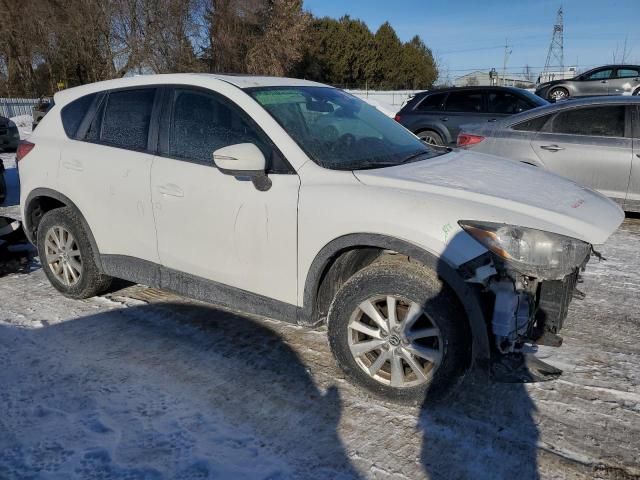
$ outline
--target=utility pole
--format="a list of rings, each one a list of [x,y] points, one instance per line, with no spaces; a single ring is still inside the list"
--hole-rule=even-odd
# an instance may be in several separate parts
[[[504,47],[505,49],[504,53],[503,66],[502,85],[505,86],[506,84],[506,69],[509,55],[510,55],[512,51],[511,51],[509,46],[508,43],[508,39],[505,39],[505,45]]]
[[[557,13],[556,21],[553,28],[553,32],[544,69],[541,78],[545,81],[553,80],[552,78],[548,78],[552,68],[556,67],[560,71],[563,78],[564,78],[564,58],[563,39],[564,35],[563,14],[563,8],[561,5]]]

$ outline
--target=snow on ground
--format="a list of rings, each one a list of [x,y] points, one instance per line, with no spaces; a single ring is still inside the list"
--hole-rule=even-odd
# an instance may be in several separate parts
[[[591,262],[580,287],[588,297],[572,304],[561,348],[541,350],[547,361],[565,370],[559,381],[527,385],[487,384],[471,376],[446,404],[421,408],[392,405],[369,397],[346,381],[330,355],[324,331],[305,329],[265,319],[246,317],[141,286],[126,286],[105,296],[75,302],[58,295],[35,262],[30,272],[0,278],[0,435],[0,479],[354,479],[457,479],[547,479],[640,478],[640,254],[640,219],[628,219],[602,250],[607,262]]]
[[[27,138],[32,132],[32,125],[33,119],[31,115],[18,115],[20,116],[11,117],[10,120],[14,122],[18,128],[21,140]]]

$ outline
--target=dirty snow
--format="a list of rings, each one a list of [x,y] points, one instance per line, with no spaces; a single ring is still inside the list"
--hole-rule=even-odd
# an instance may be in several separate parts
[[[640,243],[640,219],[627,219],[601,251],[608,261],[591,263],[580,288],[588,294],[586,300],[573,302],[564,332],[565,345],[559,349],[542,349],[539,355],[565,372],[558,381],[528,385],[486,384],[470,377],[446,404],[427,408],[399,406],[369,398],[346,381],[330,355],[324,331],[304,329],[270,320],[244,317],[146,287],[125,285],[108,295],[79,302],[60,296],[50,285],[36,262],[30,272],[0,277],[0,457],[0,479],[300,479],[423,479],[640,478]]]

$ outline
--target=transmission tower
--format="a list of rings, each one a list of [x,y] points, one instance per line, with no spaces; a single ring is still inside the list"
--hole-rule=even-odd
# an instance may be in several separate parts
[[[556,21],[554,25],[552,39],[549,48],[548,53],[543,72],[543,76],[552,70],[559,70],[560,72],[564,72],[563,29],[564,31],[563,22],[563,9],[562,6],[558,9]]]

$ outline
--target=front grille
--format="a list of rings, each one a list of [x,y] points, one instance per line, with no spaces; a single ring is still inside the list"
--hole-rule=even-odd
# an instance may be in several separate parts
[[[560,280],[548,281],[544,281],[540,284],[538,307],[536,314],[537,321],[543,325],[545,330],[554,333],[558,333],[563,326],[564,321],[567,316],[569,307],[577,281],[578,281],[579,269],[576,269],[573,273]]]

